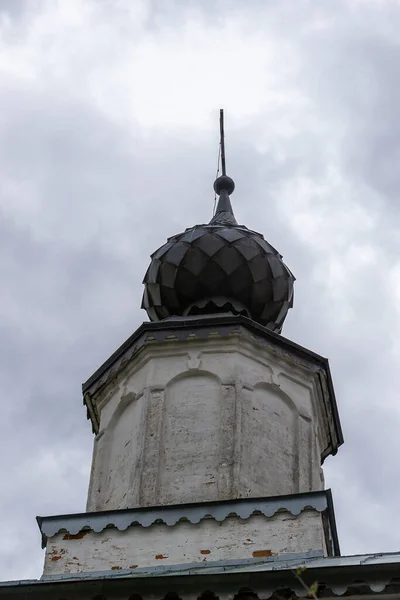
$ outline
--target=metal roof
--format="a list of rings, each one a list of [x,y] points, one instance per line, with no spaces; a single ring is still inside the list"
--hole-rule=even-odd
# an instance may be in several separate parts
[[[280,332],[289,308],[293,305],[293,287],[295,278],[284,263],[280,254],[261,235],[242,226],[223,224],[217,220],[208,225],[197,225],[172,237],[151,255],[151,261],[144,278],[144,289],[142,307],[146,310],[151,321],[159,321],[174,315],[196,314],[207,315],[221,312],[221,306],[231,306],[234,313],[246,315],[269,329]],[[220,219],[219,212],[214,219]]]
[[[135,572],[115,571],[91,574],[83,574],[38,580],[26,580],[0,583],[0,598],[40,600],[100,599],[148,600],[165,598],[187,600],[201,599],[208,600],[212,598],[222,600],[256,597],[261,599],[289,597],[306,597],[306,591],[296,575],[296,568],[306,568],[300,576],[307,587],[316,581],[319,585],[318,597],[322,599],[344,595],[354,598],[370,598],[371,594],[393,600],[400,595],[400,552],[337,557],[315,557],[304,555],[292,556],[278,560],[264,559],[247,563],[228,561],[195,565],[175,566],[150,571],[142,569]]]
[[[150,507],[108,511],[42,517],[38,516],[37,520],[42,536],[42,546],[46,545],[47,539],[62,531],[74,535],[85,529],[91,530],[98,533],[109,527],[113,527],[123,531],[133,525],[148,527],[156,523],[162,522],[169,526],[173,526],[182,520],[197,523],[206,518],[212,518],[219,522],[223,521],[229,516],[234,515],[244,520],[255,514],[262,514],[267,517],[272,517],[277,511],[286,511],[294,516],[309,508],[321,513],[326,512],[328,519],[330,532],[327,537],[327,546],[332,543],[331,553],[336,555],[340,554],[332,498],[330,489],[322,491],[264,498],[247,498],[236,500],[219,501],[172,505],[161,507]]]

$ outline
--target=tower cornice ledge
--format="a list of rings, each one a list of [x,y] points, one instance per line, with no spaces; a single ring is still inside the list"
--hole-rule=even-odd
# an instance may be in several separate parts
[[[97,400],[104,392],[108,385],[120,377],[133,360],[141,362],[142,358],[146,360],[147,350],[161,352],[181,343],[191,341],[194,347],[197,342],[206,341],[217,345],[219,341],[232,342],[240,338],[242,347],[249,344],[257,347],[261,351],[273,354],[277,360],[290,361],[291,365],[300,369],[305,369],[312,373],[316,388],[327,436],[327,443],[321,450],[321,463],[329,455],[335,455],[339,447],[344,442],[328,359],[278,334],[242,315],[221,314],[204,317],[188,317],[170,318],[160,322],[145,322],[106,360],[82,386],[84,403],[87,408],[87,415],[92,423],[93,432],[97,434],[100,430]]]

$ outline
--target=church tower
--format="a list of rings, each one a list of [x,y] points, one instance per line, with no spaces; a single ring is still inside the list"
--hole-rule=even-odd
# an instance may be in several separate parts
[[[84,400],[95,437],[86,513],[37,517],[45,552],[44,571],[40,580],[0,582],[0,600],[278,600],[351,598],[361,600],[378,596],[384,600],[400,598],[400,552],[340,557],[331,492],[324,488],[322,465],[327,455],[334,455],[343,441],[328,360],[284,338],[281,333],[288,310],[292,307],[294,278],[279,254],[261,235],[236,222],[230,199],[235,187],[232,179],[226,175],[222,110],[220,114],[222,175],[213,183],[220,200],[209,224],[196,225],[172,237],[152,254],[144,279],[143,306],[150,320],[142,324],[83,385]]]
[[[294,278],[279,254],[261,235],[237,223],[229,200],[235,186],[233,180],[226,175],[223,125],[221,113],[222,174],[213,185],[219,199],[215,214],[208,225],[197,225],[171,238],[154,253],[144,279],[143,307],[151,318],[84,385],[84,397],[96,436],[87,511],[91,511],[284,495],[321,491],[324,487],[321,463],[328,454],[335,454],[341,441],[340,427],[327,362],[283,340],[279,334],[288,310],[292,305]]]
[[[226,570],[235,565],[248,566],[299,557],[328,557],[340,554],[330,492],[324,489],[322,463],[328,455],[335,454],[343,440],[328,361],[280,335],[288,310],[292,307],[294,278],[281,256],[260,234],[236,222],[230,199],[236,185],[226,174],[223,119],[221,110],[221,151],[222,175],[213,183],[220,200],[209,224],[195,225],[172,237],[153,253],[144,280],[143,306],[150,320],[142,324],[83,385],[83,396],[95,437],[86,513],[38,518],[46,551],[44,578],[71,577],[81,574],[91,577],[181,574],[190,568],[200,574],[204,568]],[[204,589],[202,583],[193,593],[196,599]]]

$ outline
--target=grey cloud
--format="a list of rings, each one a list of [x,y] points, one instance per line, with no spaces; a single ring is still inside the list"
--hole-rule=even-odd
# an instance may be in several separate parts
[[[212,210],[215,149],[210,135],[178,137],[155,131],[144,138],[138,126],[126,129],[112,122],[92,106],[47,89],[44,83],[24,87],[5,77],[0,98],[4,118],[0,123],[1,200],[3,208],[0,223],[0,270],[3,282],[0,308],[2,409],[6,419],[0,424],[4,479],[9,482],[1,496],[3,514],[7,514],[7,530],[0,547],[1,578],[40,576],[41,559],[40,542],[34,519],[36,513],[72,512],[84,509],[92,436],[81,401],[80,384],[146,317],[140,309],[141,281],[151,252],[172,235],[195,223],[208,221]],[[283,334],[330,358],[346,440],[337,457],[326,460],[327,481],[333,483],[343,552],[395,550],[399,544],[392,517],[400,498],[392,483],[397,467],[399,418],[392,408],[397,388],[396,361],[390,345],[395,307],[387,282],[387,271],[397,260],[394,240],[387,238],[385,206],[395,198],[397,173],[397,51],[386,38],[385,23],[390,33],[400,11],[383,13],[376,34],[372,8],[364,11],[359,32],[352,29],[353,18],[345,3],[326,3],[322,16],[335,18],[327,32],[303,34],[301,26],[317,14],[314,3],[249,3],[246,15],[226,1],[214,9],[221,20],[241,13],[258,28],[278,23],[282,36],[292,34],[301,60],[299,86],[307,92],[324,125],[323,132],[302,130],[283,146],[283,157],[274,155],[273,145],[261,154],[252,143],[260,126],[268,127],[268,113],[263,113],[228,135],[228,169],[238,185],[232,198],[237,219],[260,232],[281,251],[297,278],[295,302]],[[387,263],[356,268],[342,296],[334,297],[317,275],[327,260],[326,251],[317,249],[294,232],[280,204],[282,186],[302,175],[318,181],[325,181],[332,142],[342,174],[349,184],[373,189],[380,201],[372,206],[377,217],[371,242],[378,251],[386,250]],[[163,14],[156,3],[150,19],[174,19],[174,13]],[[31,567],[20,560],[22,547],[30,555]],[[188,10],[208,10],[206,3],[192,3]],[[337,210],[346,210],[348,198],[339,198]],[[373,95],[365,98],[365,82],[372,83]],[[349,312],[350,321],[342,320],[343,307]],[[355,234],[355,241],[364,241],[365,233]],[[324,139],[325,131],[331,132],[332,141]],[[360,197],[360,205],[371,200]]]
[[[7,14],[13,16],[18,16],[22,14],[27,8],[29,4],[36,3],[36,9],[39,5],[39,1],[38,3],[37,0],[33,0],[33,3],[28,0],[0,0],[0,13]]]

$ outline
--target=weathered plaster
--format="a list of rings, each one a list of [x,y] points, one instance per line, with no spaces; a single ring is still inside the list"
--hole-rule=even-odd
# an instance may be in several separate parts
[[[173,527],[162,524],[154,524],[147,528],[135,524],[124,531],[108,527],[99,533],[89,530],[73,535],[63,532],[58,533],[48,540],[45,558],[44,575],[128,569],[165,565],[179,565],[214,561],[235,560],[280,556],[286,554],[304,553],[318,551],[326,555],[325,541],[322,514],[313,510],[305,510],[296,517],[285,511],[276,513],[273,517],[267,518],[263,515],[253,515],[245,521],[236,516],[227,517],[223,522],[218,522],[211,518],[206,518],[196,524],[188,522],[179,522]]]
[[[291,355],[273,352],[270,347],[263,347],[250,337],[236,334],[222,340],[218,336],[201,339],[151,343],[129,361],[116,377],[100,389],[91,400],[100,419],[100,433],[96,436],[87,511],[110,510],[130,507],[289,494],[318,490],[323,488],[321,456],[329,438],[330,424],[326,415],[320,373],[314,368],[295,361]]]

